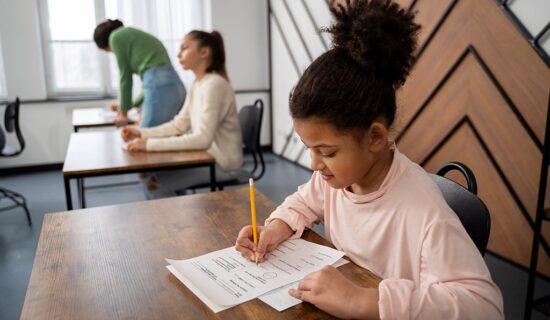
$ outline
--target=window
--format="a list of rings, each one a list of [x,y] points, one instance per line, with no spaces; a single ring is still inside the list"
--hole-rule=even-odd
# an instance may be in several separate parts
[[[194,78],[191,72],[184,72],[179,64],[177,56],[182,38],[185,34],[194,29],[204,29],[205,25],[204,14],[205,9],[203,0],[112,0],[106,0],[106,18],[111,19],[120,19],[126,26],[132,26],[150,33],[154,35],[161,40],[168,52],[170,58],[174,67],[187,87],[188,87]],[[118,87],[118,71],[114,57],[111,55],[111,65],[116,67],[111,69],[112,71],[113,86]]]
[[[0,98],[7,98],[7,91],[5,77],[5,73],[3,61],[2,51],[1,38],[0,39]]]
[[[192,29],[200,29],[204,27],[204,14],[203,1],[199,0],[48,0],[39,2],[41,6],[45,59],[49,96],[72,95],[96,95],[115,94],[118,88],[118,69],[114,55],[98,49],[93,40],[93,31],[97,24],[107,19],[119,19],[127,26],[131,26],[153,34],[162,41],[166,48],[173,64],[185,83],[189,84],[192,79],[190,75],[182,71],[177,59],[177,55],[181,38]],[[137,75],[135,83],[140,83]]]

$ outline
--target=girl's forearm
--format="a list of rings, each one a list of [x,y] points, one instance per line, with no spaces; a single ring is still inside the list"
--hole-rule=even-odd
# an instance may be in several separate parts
[[[360,294],[356,295],[357,298],[355,302],[355,310],[358,310],[357,317],[359,319],[380,319],[379,309],[378,307],[379,293],[378,288],[361,288]]]
[[[291,228],[287,223],[280,219],[275,219],[269,224],[268,228],[274,230],[276,235],[278,236],[277,240],[279,240],[276,242],[280,243],[290,238],[294,232]]]

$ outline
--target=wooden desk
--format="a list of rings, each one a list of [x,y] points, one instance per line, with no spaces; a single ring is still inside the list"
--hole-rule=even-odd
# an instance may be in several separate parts
[[[78,109],[74,109],[72,115],[72,120],[73,128],[74,132],[78,132],[80,128],[90,128],[105,127],[114,126],[114,122],[116,114],[104,108],[82,108]],[[130,114],[129,116],[130,120],[129,124],[133,124],[140,116],[136,114]]]
[[[250,223],[248,188],[201,194],[49,214],[45,215],[32,272],[22,312],[21,319],[247,319],[326,319],[331,317],[308,303],[299,304],[280,313],[256,299],[215,314],[164,267],[168,264],[163,258],[185,259],[232,246],[241,227]],[[377,287],[379,280],[368,271],[351,263],[339,268],[347,276],[365,287]],[[258,221],[263,221],[275,207],[274,203],[256,190]],[[329,245],[327,241],[312,231],[307,231],[303,238],[317,243]]]
[[[215,190],[215,158],[204,151],[181,151],[159,152],[130,152],[123,149],[123,142],[118,131],[85,132],[73,133],[72,132],[63,168],[66,198],[68,210],[72,210],[72,202],[70,186],[70,179],[77,179],[80,197],[81,207],[85,207],[84,194],[82,179],[88,177],[141,172],[181,169],[205,166],[210,168],[210,177],[211,191]]]

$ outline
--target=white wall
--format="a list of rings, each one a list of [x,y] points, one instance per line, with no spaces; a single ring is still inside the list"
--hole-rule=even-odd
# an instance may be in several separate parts
[[[18,156],[13,158],[0,158],[0,168],[5,168],[36,165],[56,164],[64,161],[69,138],[73,130],[72,125],[72,112],[75,108],[98,107],[104,107],[110,103],[106,100],[101,100],[97,101],[84,101],[68,103],[30,103],[22,105],[20,111],[20,124],[26,144],[25,151]],[[18,145],[14,136],[10,135],[7,142],[14,147]],[[5,107],[0,107],[0,114],[3,114]]]
[[[511,10],[518,18],[533,37],[536,37],[550,20],[550,1],[546,0],[512,0],[507,2],[509,2],[509,6]],[[550,53],[550,32],[546,32],[545,36],[542,37],[540,41],[540,46],[548,53]]]
[[[323,26],[328,26],[332,20],[325,0],[307,0],[303,1],[281,0],[270,0],[271,10],[271,35],[273,115],[273,151],[292,161],[296,161],[304,166],[309,167],[310,158],[301,141],[292,128],[292,120],[289,114],[288,103],[289,94],[303,72],[313,60],[323,53],[330,44],[330,40],[326,34],[319,35],[316,30]]]
[[[42,50],[39,30],[38,9],[36,0],[0,0],[0,33],[2,41],[2,53],[6,75],[7,91],[10,97],[19,96],[24,99],[42,99],[46,98],[46,87],[44,79],[44,69],[42,57]]]
[[[237,106],[241,107],[248,104],[252,104],[256,99],[262,99],[264,103],[264,115],[262,123],[261,140],[261,145],[271,145],[271,137],[270,101],[268,89],[270,89],[269,74],[267,0],[210,0],[211,14],[211,26],[213,30],[217,30],[223,35],[226,52],[226,60],[229,78],[233,87],[237,92]],[[238,93],[240,90],[255,91],[250,93]]]
[[[269,82],[267,15],[267,0],[234,0],[230,1],[212,0],[207,5],[206,20],[225,37],[227,56],[228,70],[234,90],[258,90],[258,92],[237,94],[237,102],[240,107],[254,102],[257,98],[262,98],[266,107],[261,136],[262,145],[270,145],[270,128]],[[6,71],[7,92],[10,100],[18,96],[23,100],[47,100],[38,9],[37,3],[44,0],[0,0],[0,32],[2,54]],[[97,100],[95,101],[32,103],[23,103],[21,107],[20,123],[27,145],[25,151],[19,156],[12,159],[0,158],[0,168],[61,163],[64,159],[69,138],[72,131],[71,118],[73,108],[94,107],[104,107],[110,104],[110,100]],[[8,142],[13,143],[13,137],[8,137]],[[0,111],[3,115],[3,106]]]

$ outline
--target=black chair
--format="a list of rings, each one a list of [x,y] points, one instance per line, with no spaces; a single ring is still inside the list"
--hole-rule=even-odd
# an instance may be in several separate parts
[[[262,99],[257,99],[253,105],[244,106],[239,112],[239,122],[241,127],[243,148],[243,152],[246,158],[251,158],[251,163],[245,163],[234,179],[223,181],[217,181],[216,184],[217,189],[222,190],[227,186],[241,185],[249,183],[249,177],[257,181],[265,174],[265,163],[260,143],[261,124],[262,122],[264,105]],[[194,193],[196,189],[209,187],[210,184],[193,185],[185,190],[178,190],[177,194],[186,194],[189,189]]]
[[[6,141],[3,130],[0,126],[0,157],[13,157],[19,155],[24,150],[25,144],[19,125],[19,113],[20,101],[18,97],[14,102],[8,104],[5,109],[4,126],[7,132],[11,133],[15,132],[19,146],[17,149],[6,145]],[[19,193],[0,187],[0,203],[6,200],[12,204],[0,206],[0,211],[9,210],[18,207],[22,207],[26,214],[29,226],[32,224],[30,213],[27,207],[25,198]]]
[[[485,253],[489,237],[491,225],[491,221],[489,212],[482,200],[477,197],[477,186],[474,174],[467,166],[459,162],[450,162],[439,168],[436,174],[430,174],[442,192],[445,200],[452,210],[456,213],[464,227],[482,255]],[[466,179],[468,188],[466,189],[461,185],[443,176],[451,170],[457,170],[461,172]]]

